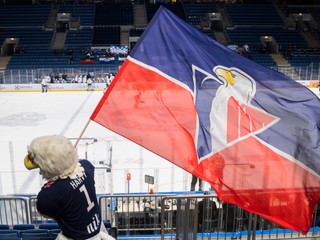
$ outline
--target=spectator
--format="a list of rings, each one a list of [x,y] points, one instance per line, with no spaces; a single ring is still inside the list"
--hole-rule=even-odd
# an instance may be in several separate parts
[[[69,64],[73,64],[74,60],[74,56],[75,55],[71,54],[69,56]]]
[[[194,175],[192,175],[191,187],[191,191],[195,191],[196,184],[199,179],[199,191],[202,191],[202,184],[203,186],[202,182],[202,179],[201,179]]]

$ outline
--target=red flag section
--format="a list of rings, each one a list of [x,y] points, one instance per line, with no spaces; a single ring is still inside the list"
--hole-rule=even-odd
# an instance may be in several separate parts
[[[194,144],[194,140],[196,120],[196,112],[191,93],[178,85],[169,81],[159,74],[137,65],[130,61],[126,60],[119,72],[100,102],[90,118],[111,130],[135,142],[161,156],[166,159],[183,159],[177,165],[183,168],[189,168],[190,163],[193,165],[197,164],[197,156]]]

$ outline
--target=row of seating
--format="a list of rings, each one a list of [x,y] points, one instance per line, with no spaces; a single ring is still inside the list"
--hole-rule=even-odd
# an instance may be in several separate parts
[[[238,26],[239,25],[264,25],[268,22],[268,25],[281,26],[283,25],[283,22],[280,16],[276,11],[276,10],[273,5],[269,4],[251,4],[239,5],[235,5],[229,4],[231,5],[226,5],[225,7],[234,25]]]
[[[54,230],[38,229],[20,230],[14,230],[11,229],[7,230],[0,230],[0,239],[13,239],[11,238],[20,239],[40,239],[38,238],[42,239],[44,238],[49,240],[50,239],[55,239],[60,231],[62,230],[58,229]]]
[[[133,8],[132,4],[124,4],[118,3],[120,4],[98,4],[96,8],[95,15],[94,25],[96,26],[103,25],[133,25],[134,20],[133,17]]]
[[[92,26],[94,23],[94,18],[96,9],[94,4],[60,4],[58,7],[58,12],[72,13],[71,14],[72,18],[74,18],[79,19],[81,27],[82,26]]]
[[[12,227],[12,229],[17,230],[23,230],[36,229],[36,226],[33,224],[14,224]],[[52,223],[40,223],[38,227],[40,229],[45,229],[50,230],[55,229],[59,229],[59,225],[55,222],[50,222]],[[0,230],[9,230],[10,228],[11,227],[7,224],[0,224]]]
[[[5,224],[0,224],[0,239],[26,239],[30,240],[33,239],[44,240],[48,240],[55,239],[57,236],[61,231],[57,223],[42,223],[44,224],[40,224],[37,229],[34,224],[15,224],[11,229],[9,225]]]
[[[283,28],[283,23],[273,5],[242,5],[196,4],[187,3],[165,4],[161,4],[146,4],[147,19],[149,22],[160,6],[163,5],[181,18],[196,27],[198,26],[202,17],[208,12],[219,11],[223,9],[228,13],[231,20],[237,27],[233,29],[227,29],[225,32],[228,41],[238,45],[248,44],[251,48],[254,45],[262,46],[260,37],[266,35],[273,36],[279,45],[279,50],[284,50],[293,45],[299,48],[307,48],[307,43],[297,30],[289,30]],[[120,40],[121,30],[119,25],[133,25],[133,4],[104,4],[100,5],[90,4],[81,4],[75,5],[65,4],[58,7],[59,12],[63,11],[72,13],[73,16],[79,16],[81,20],[79,30],[69,30],[66,36],[65,49],[70,49],[89,48],[92,46],[115,44],[121,44]],[[80,67],[81,56],[75,54],[73,64],[69,64],[68,58],[61,56],[52,58],[52,54],[46,52],[50,47],[53,36],[53,31],[46,30],[41,27],[31,25],[27,28],[23,22],[22,27],[18,24],[14,24],[15,28],[0,21],[0,43],[9,36],[19,38],[19,46],[23,47],[23,52],[29,61],[19,52],[14,54],[9,63],[7,69],[29,68],[64,67]],[[10,23],[11,17],[8,16],[19,12],[19,6],[0,6],[0,14],[4,13]],[[261,54],[251,58],[255,61],[266,66],[275,65],[270,57]],[[144,29],[137,29],[130,31],[130,36],[138,37],[142,34]],[[204,33],[215,40],[214,32],[210,29],[199,29]],[[46,22],[50,14],[50,6],[47,5],[42,7],[46,15]],[[241,21],[244,15],[248,15],[246,19],[250,19],[251,23],[255,27],[247,26],[247,22]],[[259,12],[259,21],[254,20],[254,12]],[[36,54],[35,49],[42,49],[41,55]],[[27,9],[33,9],[41,6],[28,6]],[[129,17],[129,19],[123,21],[119,18]],[[239,17],[238,12],[244,13]],[[270,18],[276,21],[271,23]],[[269,17],[274,15],[278,17]]]
[[[7,224],[0,224],[0,240],[3,239],[9,239],[13,240],[20,239],[25,239],[32,240],[30,239],[46,240],[55,239],[57,236],[61,231],[61,230],[57,222],[53,221],[54,222],[46,223],[41,223],[36,226],[35,224],[14,224],[11,229],[11,227]],[[117,235],[113,228],[111,228],[111,225],[109,221],[103,221],[103,223],[109,234],[115,236]]]
[[[0,6],[1,19],[1,23],[0,26],[3,27],[15,27],[17,26],[22,27],[27,26],[25,27],[36,26],[43,26],[47,23],[48,17],[50,13],[51,8],[50,5],[22,5],[20,6],[18,12],[16,6],[12,6],[8,5],[10,6]]]

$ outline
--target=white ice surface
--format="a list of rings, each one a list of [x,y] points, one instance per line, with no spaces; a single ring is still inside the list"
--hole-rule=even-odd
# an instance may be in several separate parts
[[[72,139],[77,139],[83,130],[103,94],[100,90],[92,92],[59,92],[37,93],[24,92],[0,93],[0,147],[2,154],[0,162],[0,194],[36,194],[43,183],[37,170],[27,171],[23,164],[23,159],[26,153],[26,148],[33,138],[45,135],[59,134]],[[180,169],[163,159],[114,133],[91,120],[82,137],[84,139],[78,143],[78,153],[80,158],[85,158],[85,156],[97,166],[101,160],[108,164],[110,160],[110,146],[112,146],[112,159],[113,179],[110,178],[110,174],[105,174],[102,170],[97,180],[98,193],[123,193],[128,192],[128,185],[130,192],[147,192],[150,186],[144,182],[144,175],[156,176],[155,191],[181,191],[189,189],[190,174]],[[132,178],[129,185],[126,179],[126,172],[131,172]],[[91,144],[94,138],[98,140],[95,144]]]
[[[26,147],[35,137],[46,135],[59,134],[72,139],[77,139],[87,123],[89,118],[102,96],[101,90],[92,92],[51,92],[45,93],[15,92],[0,92],[0,150],[2,154],[0,158],[0,194],[36,194],[43,183],[37,170],[30,171],[26,170],[23,164],[23,159],[26,153]],[[109,193],[141,192],[146,192],[151,187],[160,192],[171,191],[187,191],[190,185],[191,175],[178,167],[114,133],[92,121],[91,120],[82,137],[86,140],[79,141],[78,152],[80,158],[86,157],[96,165],[100,162],[109,163],[112,155],[112,175],[106,174],[104,170],[98,171],[97,184],[97,193]],[[144,183],[144,175],[150,175],[155,177],[155,186]],[[126,179],[127,172],[131,173],[132,178],[129,185]],[[312,89],[318,95],[319,89]],[[92,144],[94,138],[98,140],[96,143]],[[112,154],[108,151],[112,145]]]

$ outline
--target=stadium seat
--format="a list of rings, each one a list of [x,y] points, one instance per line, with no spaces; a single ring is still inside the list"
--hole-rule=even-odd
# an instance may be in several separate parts
[[[52,237],[56,238],[57,236],[61,231],[61,229],[49,229],[48,232],[49,232],[49,236]]]
[[[0,224],[0,230],[5,230],[10,228],[8,224]]]
[[[110,221],[106,220],[103,220],[104,225],[107,230],[111,228],[111,224]]]
[[[37,238],[50,237],[49,235],[49,231],[45,229],[29,229],[25,230],[21,230],[20,233],[20,237],[24,239]]]
[[[0,239],[7,239],[18,238],[19,236],[19,230],[0,230]]]
[[[2,235],[0,239],[13,240],[23,240],[21,238],[17,237],[2,237]],[[29,239],[28,238],[28,240],[29,240]]]
[[[55,240],[55,237],[28,237],[27,238],[23,238],[20,240]]]
[[[54,229],[60,229],[59,225],[57,224],[59,223],[43,223],[39,225],[39,229],[45,229],[49,230]]]
[[[31,229],[35,229],[35,228],[34,224],[15,224],[14,226],[13,224],[13,229],[18,230],[24,230]]]

